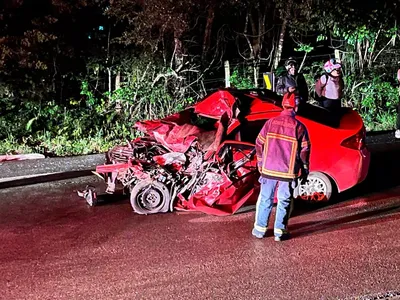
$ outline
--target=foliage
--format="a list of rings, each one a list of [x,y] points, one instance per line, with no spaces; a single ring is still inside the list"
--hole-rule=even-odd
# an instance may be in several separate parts
[[[35,150],[26,144],[25,138],[22,142],[17,138],[11,135],[9,135],[1,140],[0,145],[0,153],[3,154],[10,154],[8,155],[14,154],[27,153],[31,153]]]
[[[312,96],[315,81],[323,72],[322,63],[333,56],[333,49],[340,50],[345,82],[344,105],[356,108],[363,116],[369,130],[391,129],[394,125],[396,104],[399,98],[394,77],[400,60],[397,22],[400,10],[395,0],[369,1],[361,5],[355,0],[331,0],[328,8],[326,2],[315,0],[288,1],[278,0],[171,1],[167,0],[131,1],[82,0],[76,1],[40,1],[22,0],[5,2],[0,9],[0,153],[37,151],[51,155],[70,155],[104,151],[113,144],[134,137],[131,127],[138,120],[160,118],[182,109],[203,97],[210,89],[204,82],[211,82],[213,89],[223,84],[223,60],[242,61],[244,65],[234,69],[230,79],[232,87],[252,89],[260,76],[260,66],[265,69],[272,66],[272,59],[279,49],[279,42],[283,24],[287,25],[282,55],[290,56],[300,52],[303,57],[301,65]]]
[[[128,139],[132,139],[136,135],[131,129],[135,121],[146,119],[160,118],[173,113],[193,103],[193,98],[173,98],[165,87],[169,81],[159,82],[154,80],[159,71],[156,63],[152,61],[136,60],[134,59],[120,66],[125,75],[125,81],[121,83],[121,87],[110,94],[106,92],[100,93],[96,92],[95,86],[89,83],[90,78],[81,82],[80,99],[70,99],[69,105],[59,105],[53,101],[43,102],[39,105],[32,105],[28,102],[21,110],[20,118],[12,123],[13,113],[0,116],[0,136],[4,141],[0,147],[6,149],[5,152],[16,152],[21,151],[20,145],[24,145],[23,152],[30,152],[35,151],[49,155],[71,155],[103,152],[113,145],[123,142]],[[121,110],[115,110],[118,101],[121,105]]]
[[[310,64],[304,66],[302,72],[305,78],[307,85],[309,89],[310,100],[309,100],[311,103],[318,104],[318,102],[316,102],[316,95],[314,91],[315,84],[317,80],[321,77],[324,72],[323,67],[322,67],[324,63],[323,61],[315,61]]]
[[[0,130],[5,133],[1,138],[0,148],[4,153],[9,152],[31,152],[35,151],[49,155],[68,155],[104,152],[110,145],[121,142],[128,138],[129,140],[133,136],[130,129],[130,125],[113,113],[102,112],[85,108],[72,108],[67,109],[59,106],[49,105],[37,111],[31,111],[31,113],[37,113],[35,117],[28,120],[28,118],[21,119],[20,122],[14,122],[14,126],[10,127],[11,122],[5,117],[0,117]]]
[[[346,85],[348,88],[346,90],[346,98],[348,105],[353,107],[359,111],[364,120],[367,130],[377,130],[394,129],[397,115],[396,112],[397,105],[399,101],[399,93],[398,89],[389,79],[377,74],[371,73],[362,78],[361,80],[355,76],[349,76],[345,78]]]
[[[233,71],[230,77],[231,88],[232,87],[239,89],[247,89],[254,88],[254,83],[251,79],[251,71],[245,68],[240,68],[236,67]]]
[[[160,61],[147,57],[143,56],[141,57],[132,57],[122,62],[120,68],[124,75],[124,80],[121,84],[121,88],[114,91],[111,97],[112,102],[120,101],[124,111],[126,112],[128,119],[134,121],[148,119],[160,118],[175,112],[185,107],[193,102],[193,98],[186,93],[181,94],[180,90],[182,81],[176,73],[170,69],[166,69]]]

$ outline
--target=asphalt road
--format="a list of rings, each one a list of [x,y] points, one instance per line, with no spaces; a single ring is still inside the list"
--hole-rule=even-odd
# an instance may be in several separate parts
[[[263,240],[254,239],[250,234],[254,216],[254,211],[227,217],[216,217],[198,213],[172,213],[142,217],[133,213],[127,200],[120,199],[94,208],[87,207],[83,199],[77,197],[74,191],[97,179],[90,177],[79,179],[0,190],[0,299],[376,299],[383,295],[397,294],[400,290],[400,243],[399,239],[400,217],[400,186],[388,187],[384,191],[358,190],[356,198],[350,193],[345,194],[335,203],[318,207],[298,206],[291,221],[291,229],[294,239],[276,244],[271,236]]]
[[[228,217],[217,217],[196,213],[176,213],[148,216],[135,215],[126,199],[115,199],[95,208],[87,207],[83,199],[76,196],[76,191],[89,183],[104,187],[94,176],[77,179],[0,190],[0,299],[253,299],[400,299],[400,244],[399,240],[400,218],[400,141],[394,139],[392,131],[384,135],[370,135],[367,139],[374,151],[369,176],[364,183],[336,197],[332,203],[312,206],[297,203],[290,225],[293,239],[282,243],[275,243],[271,235],[263,240],[257,240],[250,235],[254,217],[254,210]],[[42,172],[40,165],[32,161],[33,167]]]

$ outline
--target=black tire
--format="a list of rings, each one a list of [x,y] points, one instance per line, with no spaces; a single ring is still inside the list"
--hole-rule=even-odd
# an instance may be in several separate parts
[[[331,198],[333,190],[332,182],[328,176],[320,172],[311,172],[308,177],[307,181],[304,185],[300,183],[297,186],[294,191],[294,198],[310,202],[314,202],[327,201]]]
[[[130,202],[133,209],[136,213],[141,214],[151,214],[168,212],[170,204],[170,193],[167,187],[163,183],[153,180],[150,179],[141,181],[137,184],[131,189]]]

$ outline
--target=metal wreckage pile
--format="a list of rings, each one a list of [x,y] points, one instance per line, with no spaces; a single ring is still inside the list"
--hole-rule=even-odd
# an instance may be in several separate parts
[[[237,98],[225,89],[212,94],[194,106],[183,111],[160,120],[137,122],[134,127],[145,135],[129,142],[125,145],[112,148],[106,154],[106,164],[97,166],[96,173],[103,178],[107,184],[106,193],[113,194],[121,187],[124,192],[130,194],[130,202],[134,211],[139,214],[148,214],[161,213],[175,210],[194,210],[216,215],[228,215],[234,213],[245,204],[255,204],[258,193],[258,177],[254,144],[238,141],[237,129],[241,126],[238,117],[240,111],[237,104]],[[96,191],[89,187],[80,195],[85,197],[88,204],[92,206],[97,204]]]

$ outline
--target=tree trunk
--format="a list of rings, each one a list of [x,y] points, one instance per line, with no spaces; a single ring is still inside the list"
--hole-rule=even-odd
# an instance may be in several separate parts
[[[263,11],[262,11],[259,6],[256,7],[257,13],[255,18],[253,12],[254,8],[249,7],[245,22],[244,35],[246,39],[249,46],[250,51],[250,55],[249,59],[252,63],[254,87],[258,88],[258,79],[260,71],[260,62],[262,54],[262,47],[264,40],[265,32],[265,23],[267,8],[266,4]],[[248,23],[250,22],[251,36],[247,34]],[[255,23],[254,19],[257,18]]]
[[[275,53],[273,67],[272,66],[272,71],[276,70],[278,67],[280,61],[283,48],[284,39],[286,30],[287,22],[287,18],[284,18],[282,25],[281,24],[281,29],[279,38],[278,45],[277,49]]]
[[[183,64],[183,49],[182,42],[179,37],[175,37],[174,40],[175,47],[174,50],[174,57],[175,71],[179,71],[182,68]]]
[[[258,88],[258,84],[259,72],[260,70],[259,65],[257,61],[254,61],[253,65],[253,69],[254,83],[254,87],[257,88]]]
[[[111,100],[112,86],[112,76],[110,58],[110,48],[111,32],[111,28],[110,26],[108,33],[107,49],[106,62],[108,74],[108,91],[109,93],[108,98],[109,102]]]
[[[265,28],[265,23],[267,11],[267,5],[265,5],[263,13],[260,8],[260,11],[258,15],[258,32],[253,32],[256,37],[254,40],[253,53],[254,51],[253,58],[253,68],[254,84],[255,88],[258,88],[259,75],[260,71],[260,62],[262,54],[262,47],[264,42],[265,32],[264,34]]]
[[[107,67],[108,75],[108,98],[109,102],[111,100],[112,86],[112,77],[111,68],[109,67]]]
[[[229,87],[231,86],[230,83],[230,67],[229,62],[227,59],[224,63],[225,75],[225,87]]]
[[[115,90],[121,89],[120,88],[120,71],[118,71],[115,79]],[[117,113],[120,113],[121,111],[121,101],[120,99],[116,99],[116,104],[115,108]]]
[[[290,18],[290,10],[293,4],[293,0],[289,0],[287,3],[285,11],[283,15],[283,17],[280,34],[277,49],[275,53],[273,66],[272,67],[272,71],[274,71],[278,66],[281,59],[281,56],[283,48],[283,44],[285,39],[285,35],[289,18]]]
[[[210,47],[211,35],[213,22],[215,17],[215,2],[213,1],[210,5],[208,9],[208,13],[207,20],[205,28],[203,43],[202,52],[202,63],[204,64],[205,61]]]

